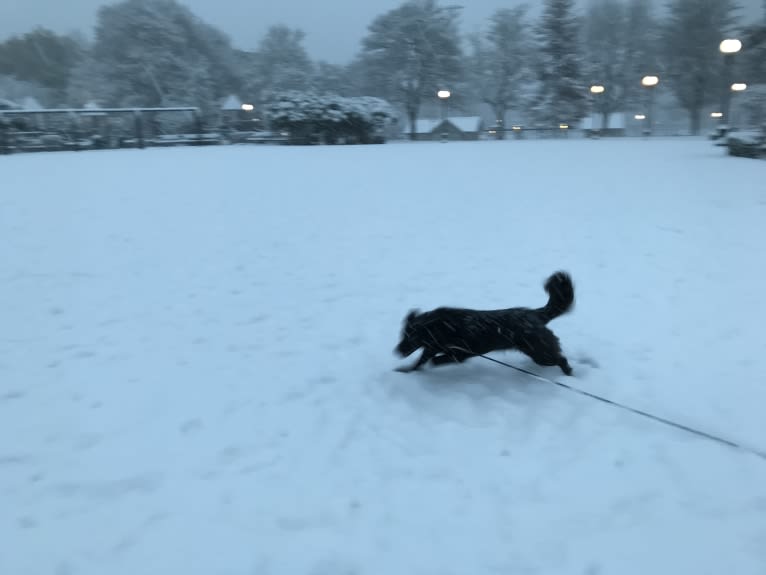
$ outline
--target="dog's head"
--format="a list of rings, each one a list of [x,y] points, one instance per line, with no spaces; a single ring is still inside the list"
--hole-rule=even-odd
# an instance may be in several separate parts
[[[422,331],[418,319],[421,315],[418,310],[411,310],[404,320],[400,340],[394,351],[401,356],[406,357],[410,355],[423,345]]]

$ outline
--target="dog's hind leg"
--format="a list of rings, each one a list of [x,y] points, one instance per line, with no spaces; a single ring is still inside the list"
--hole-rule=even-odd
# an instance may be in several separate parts
[[[535,338],[522,338],[518,343],[517,349],[528,356],[537,364],[543,366],[559,366],[565,375],[572,375],[572,369],[565,356],[562,354],[558,340],[552,332],[547,329],[544,329],[535,334]]]

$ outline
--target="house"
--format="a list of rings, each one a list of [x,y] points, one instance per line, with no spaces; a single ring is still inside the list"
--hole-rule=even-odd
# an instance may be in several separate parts
[[[427,140],[478,140],[483,130],[483,119],[479,116],[463,116],[459,117],[449,117],[445,119],[420,119],[416,121],[413,139],[422,141]]]
[[[596,134],[603,136],[624,136],[626,131],[626,114],[621,112],[609,114],[608,123],[606,127],[603,126],[603,114],[592,114],[584,118],[581,122],[580,127],[588,136]]]

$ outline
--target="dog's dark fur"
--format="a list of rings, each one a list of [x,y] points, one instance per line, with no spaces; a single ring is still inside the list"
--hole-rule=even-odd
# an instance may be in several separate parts
[[[533,309],[519,307],[489,311],[442,307],[423,313],[413,309],[405,318],[400,341],[394,351],[403,357],[407,357],[418,349],[423,348],[422,356],[411,366],[398,369],[405,372],[417,370],[429,361],[435,366],[451,363],[461,363],[467,359],[493,351],[516,349],[527,355],[539,365],[548,366],[559,366],[565,374],[572,375],[572,369],[562,353],[558,337],[545,325],[551,320],[569,311],[574,303],[574,288],[570,276],[565,272],[560,271],[551,275],[543,285],[550,298],[544,307]]]

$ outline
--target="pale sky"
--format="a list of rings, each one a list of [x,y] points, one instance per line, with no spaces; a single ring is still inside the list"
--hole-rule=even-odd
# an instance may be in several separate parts
[[[248,50],[256,48],[259,40],[270,25],[282,23],[295,28],[301,28],[307,35],[304,44],[312,59],[341,64],[346,63],[356,54],[368,26],[376,16],[399,6],[402,0],[180,0],[198,16],[228,34],[235,47]],[[0,41],[12,35],[26,33],[38,25],[63,33],[79,30],[90,36],[99,5],[114,3],[102,0],[0,0]],[[488,17],[498,8],[515,6],[524,2],[519,0],[443,0],[441,4],[460,4],[464,6],[462,18],[463,32],[477,32],[484,26]],[[762,17],[762,0],[739,0],[743,15],[749,22]],[[527,2],[536,16],[540,2],[531,0]],[[656,0],[655,5],[659,7],[665,5],[665,0]],[[588,0],[580,0],[580,5],[584,6]]]

